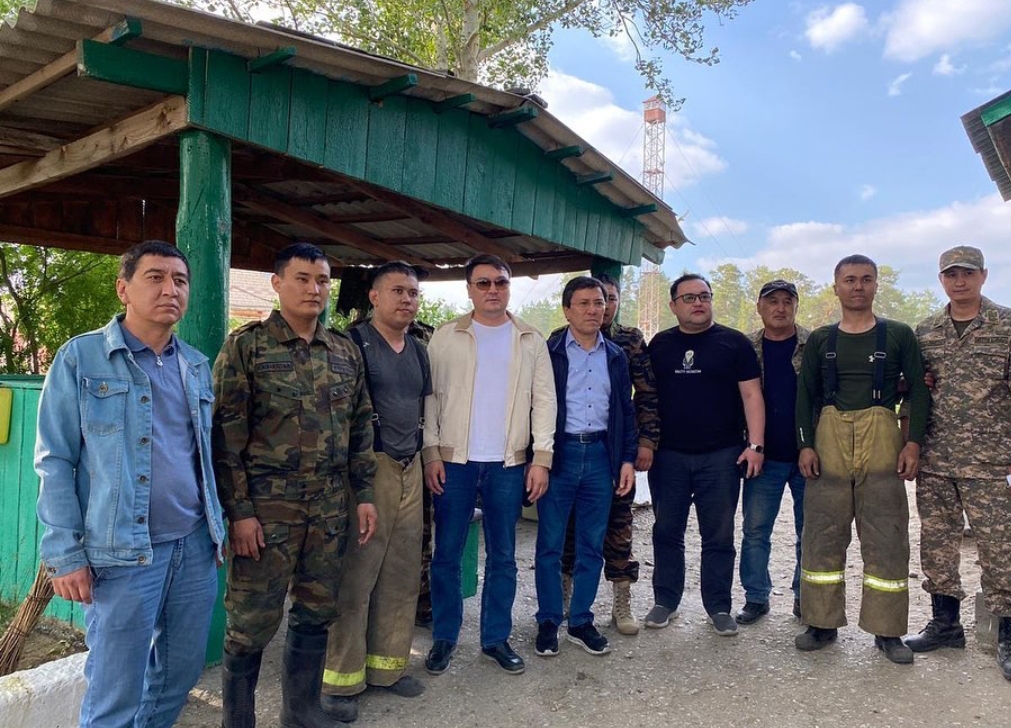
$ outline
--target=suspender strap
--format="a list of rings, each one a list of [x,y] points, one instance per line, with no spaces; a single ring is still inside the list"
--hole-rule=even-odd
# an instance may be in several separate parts
[[[872,404],[879,407],[883,400],[883,389],[885,381],[885,369],[887,338],[887,332],[885,320],[876,317],[875,333],[876,337],[873,358],[872,391]],[[825,355],[827,371],[824,402],[826,406],[834,405],[838,387],[837,351],[839,328],[839,324],[835,323],[829,329]]]
[[[825,354],[827,362],[827,370],[824,403],[825,406],[834,406],[838,387],[837,352],[837,347],[839,328],[839,324],[837,323],[830,326],[828,334],[827,347]]]
[[[876,348],[874,354],[874,364],[872,386],[872,397],[874,406],[880,406],[883,400],[883,390],[885,379],[885,368],[887,337],[886,325],[884,320],[880,318],[876,318]]]
[[[361,353],[366,386],[370,397],[373,403],[373,410],[372,421],[374,433],[374,437],[373,450],[380,453],[383,449],[381,436],[380,417],[374,407],[375,398],[365,349],[365,344],[360,332],[355,325],[348,329],[349,336],[359,349]]]

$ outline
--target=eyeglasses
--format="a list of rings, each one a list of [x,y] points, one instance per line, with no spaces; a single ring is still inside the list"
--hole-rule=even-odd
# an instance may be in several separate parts
[[[713,298],[713,294],[709,292],[697,293],[699,294],[692,293],[688,293],[677,296],[672,300],[682,299],[685,303],[690,304],[694,303],[697,300],[703,303],[707,303],[711,302]]]
[[[482,278],[472,282],[472,285],[480,291],[485,292],[491,290],[493,286],[498,290],[507,290],[510,286],[510,279],[504,277],[500,277],[494,280]]]

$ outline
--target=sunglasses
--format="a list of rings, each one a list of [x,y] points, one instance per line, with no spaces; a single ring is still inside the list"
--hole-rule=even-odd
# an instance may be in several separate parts
[[[503,277],[492,280],[482,278],[472,282],[472,285],[480,291],[485,292],[491,290],[493,286],[498,290],[507,290],[510,286],[510,279]]]

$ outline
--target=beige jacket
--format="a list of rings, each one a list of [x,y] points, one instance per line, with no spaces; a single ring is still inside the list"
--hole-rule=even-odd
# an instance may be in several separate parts
[[[432,379],[432,394],[426,398],[423,458],[424,463],[443,461],[462,464],[467,462],[471,410],[475,386],[476,360],[476,340],[471,326],[473,317],[471,313],[444,324],[434,333],[428,346]],[[544,337],[535,329],[509,313],[514,328],[507,412],[499,416],[507,416],[505,467],[525,464],[532,437],[533,464],[551,467],[557,406],[552,367]]]

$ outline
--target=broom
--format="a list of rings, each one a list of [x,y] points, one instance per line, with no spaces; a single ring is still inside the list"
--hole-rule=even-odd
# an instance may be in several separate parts
[[[0,676],[8,675],[15,670],[28,637],[54,595],[53,587],[44,567],[41,563],[36,577],[27,596],[18,609],[8,628],[0,640]]]

